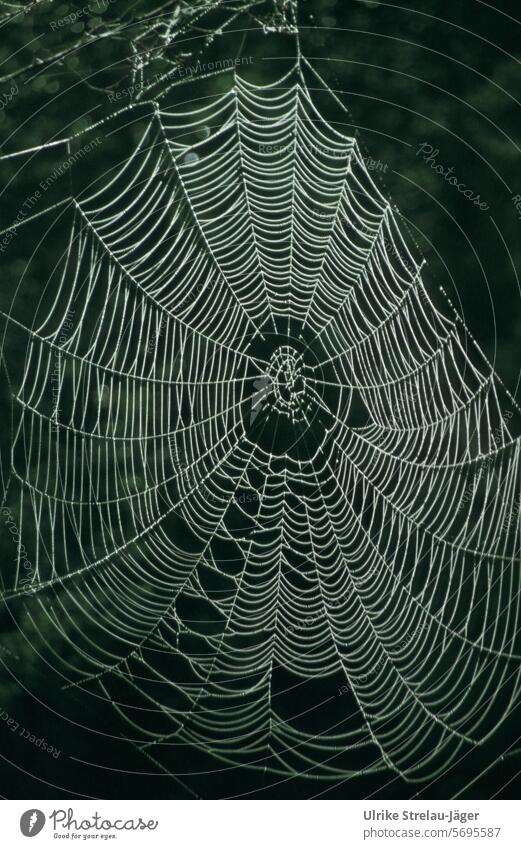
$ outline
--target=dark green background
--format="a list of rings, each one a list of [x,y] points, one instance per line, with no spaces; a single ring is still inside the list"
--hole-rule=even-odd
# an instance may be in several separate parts
[[[450,313],[441,285],[509,390],[516,396],[519,374],[519,283],[521,219],[511,198],[520,191],[521,25],[516,0],[490,5],[474,0],[390,4],[352,0],[301,0],[299,14],[302,50],[348,110],[329,102],[329,116],[346,134],[356,132],[363,151],[382,164],[375,173],[383,192],[400,208],[411,244],[428,262],[423,278],[430,292]],[[12,734],[4,724],[0,724],[0,794],[8,798],[49,798],[75,795],[110,798],[185,797],[184,788],[167,776],[161,776],[121,736],[126,730],[108,704],[62,687],[54,671],[31,649],[32,627],[22,608],[5,612],[0,708],[63,752],[57,760]],[[65,26],[53,32],[49,22],[84,4],[46,4],[21,18],[17,17],[0,28],[0,95],[16,83],[20,92],[0,114],[0,140],[3,152],[25,149],[82,128],[112,112],[108,94],[131,84],[127,59],[133,37],[140,32],[139,17],[155,10],[155,3],[124,4],[116,1],[102,14],[82,18],[83,28]],[[516,716],[488,747],[468,755],[460,766],[426,789],[408,786],[389,775],[386,780],[349,782],[332,789],[299,779],[263,790],[258,778],[234,769],[188,782],[200,796],[214,798],[257,790],[259,797],[309,797],[321,792],[328,798],[361,797],[373,792],[380,797],[451,797],[488,766],[492,767],[467,793],[467,797],[489,797],[505,784],[499,796],[514,797],[519,794],[519,758],[494,763],[515,737],[520,718]],[[198,57],[254,56],[254,61],[243,73],[257,82],[275,80],[287,67],[296,50],[293,36],[262,32],[258,18],[268,19],[271,3],[257,3],[208,45],[206,35],[227,19],[222,8],[205,19],[202,33],[194,26],[171,51],[189,53],[188,64]],[[2,188],[0,211],[2,228],[7,227],[26,197],[48,173],[48,162],[35,161],[8,184],[18,167],[1,162]],[[416,151],[424,141],[439,151],[437,159],[491,206],[487,212],[478,209],[424,163]],[[25,258],[23,239],[18,238],[0,258],[2,309],[7,310]],[[4,476],[8,474],[10,435],[10,385],[4,370],[1,384],[4,426],[0,434]],[[31,317],[40,277],[37,267],[17,301],[17,315]],[[11,328],[4,347],[8,364],[24,354],[26,339]],[[113,38],[89,39],[122,19],[129,24]],[[12,542],[2,527],[0,556],[6,564],[12,561]],[[147,75],[164,68],[163,60],[153,53]],[[37,260],[44,280],[49,259],[43,250]],[[220,79],[206,82],[209,93],[226,83]],[[60,62],[52,61],[58,50],[67,53]],[[12,615],[16,615],[24,633],[14,626]]]

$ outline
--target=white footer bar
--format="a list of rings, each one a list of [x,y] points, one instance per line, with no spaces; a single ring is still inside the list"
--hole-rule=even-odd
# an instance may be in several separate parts
[[[435,849],[439,847],[484,847],[519,849],[521,842],[519,819],[519,803],[514,801],[475,801],[453,802],[433,800],[429,802],[389,801],[378,803],[363,801],[188,801],[151,800],[93,801],[32,801],[0,801],[1,845],[6,847],[29,846],[39,847],[76,845],[127,847],[152,847],[174,849],[272,849],[318,849],[345,847],[406,847],[410,849]]]

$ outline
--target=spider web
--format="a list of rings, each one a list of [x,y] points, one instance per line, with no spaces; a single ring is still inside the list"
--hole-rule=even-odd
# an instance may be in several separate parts
[[[104,142],[88,153],[98,176],[82,187],[81,164],[73,164],[70,195],[9,229],[12,234],[43,225],[40,244],[52,242],[57,221],[71,233],[47,279],[30,328],[17,315],[17,298],[8,314],[10,326],[27,334],[26,356],[13,399],[14,425],[9,502],[19,521],[20,539],[15,575],[5,577],[6,599],[23,596],[35,619],[48,619],[68,648],[57,661],[66,666],[70,685],[110,700],[128,720],[143,752],[173,772],[183,746],[223,764],[331,780],[390,770],[415,783],[437,776],[468,746],[482,745],[510,713],[519,696],[519,443],[509,428],[516,406],[458,318],[440,312],[424,287],[421,266],[404,242],[399,214],[376,187],[354,138],[344,136],[323,118],[305,78],[311,67],[304,59],[276,83],[259,87],[235,74],[223,94],[182,107],[170,104],[168,87],[153,100],[131,105],[103,124]],[[70,157],[91,136],[53,143]]]

